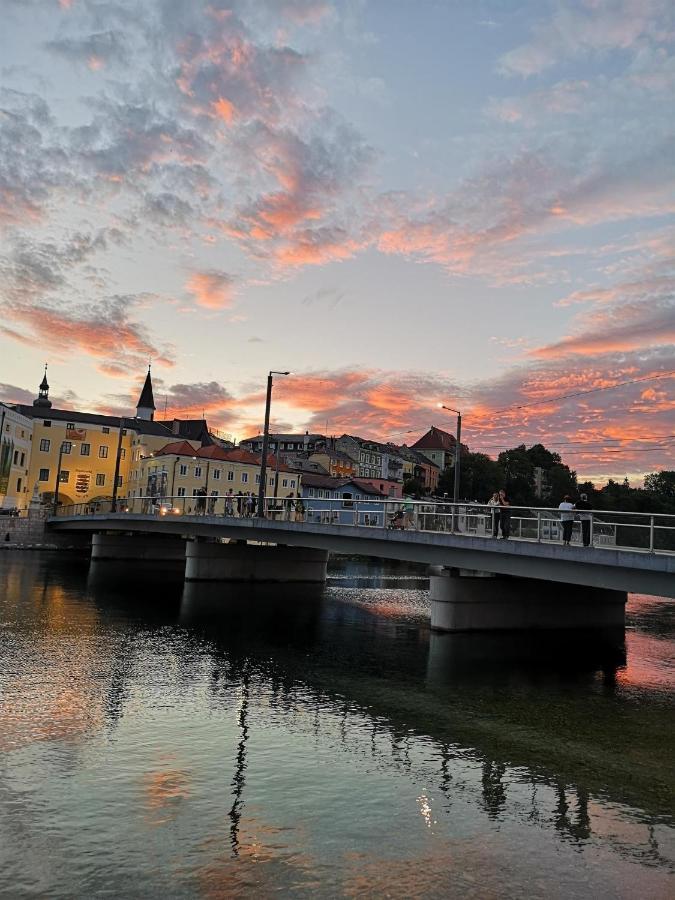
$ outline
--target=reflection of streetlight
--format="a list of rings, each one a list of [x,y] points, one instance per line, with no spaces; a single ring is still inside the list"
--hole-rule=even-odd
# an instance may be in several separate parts
[[[258,496],[258,509],[257,513],[259,517],[265,517],[265,499],[267,456],[269,444],[269,426],[273,377],[275,375],[291,375],[290,371],[275,371],[273,370],[268,373],[265,415],[263,438],[262,454],[260,468],[260,482]]]
[[[461,412],[455,409],[449,407],[441,403],[437,403],[438,407],[457,414],[457,421],[456,442],[454,466],[454,490],[453,499],[454,503],[458,503],[459,497],[460,469],[460,462],[461,454],[460,450],[461,428]]]

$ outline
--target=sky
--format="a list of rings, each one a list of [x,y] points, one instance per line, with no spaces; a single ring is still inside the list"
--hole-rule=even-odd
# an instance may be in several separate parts
[[[54,403],[84,410],[131,414],[150,361],[159,416],[199,417],[239,440],[261,429],[267,371],[292,370],[275,380],[271,428],[358,434],[410,444],[433,423],[452,432],[456,420],[437,403],[463,410],[463,441],[492,456],[514,444],[543,442],[585,478],[630,477],[675,466],[675,4],[672,0],[180,0],[0,0],[0,399],[30,403],[47,362]]]

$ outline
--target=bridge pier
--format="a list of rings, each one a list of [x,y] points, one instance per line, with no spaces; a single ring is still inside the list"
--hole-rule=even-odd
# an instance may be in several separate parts
[[[188,541],[186,547],[186,558],[185,581],[245,582],[275,582],[316,583],[325,582],[328,555],[327,551],[280,545],[248,544],[241,542],[222,543],[198,541]]]
[[[161,536],[151,534],[95,533],[92,535],[91,552],[91,561],[157,561],[161,562],[184,561],[185,557],[185,539],[173,535]]]
[[[469,570],[431,566],[430,574],[431,630],[447,632],[568,629],[623,628],[625,623],[625,607],[627,596],[625,592],[600,588],[550,582],[536,579],[502,576]]]

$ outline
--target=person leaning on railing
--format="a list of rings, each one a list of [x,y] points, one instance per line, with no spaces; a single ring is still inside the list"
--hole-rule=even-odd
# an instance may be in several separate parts
[[[581,524],[582,538],[583,547],[589,547],[591,543],[591,535],[592,507],[588,500],[587,494],[583,493],[580,496],[580,500],[576,502],[575,507],[578,513]]]

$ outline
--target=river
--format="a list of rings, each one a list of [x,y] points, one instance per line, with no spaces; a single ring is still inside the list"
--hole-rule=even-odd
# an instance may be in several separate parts
[[[624,635],[435,635],[428,630],[427,580],[419,567],[345,559],[331,560],[326,587],[183,585],[179,572],[124,564],[98,564],[64,553],[0,552],[0,896],[11,898],[202,898],[261,897],[663,898],[675,896],[674,704],[675,617],[673,601],[631,594]]]

